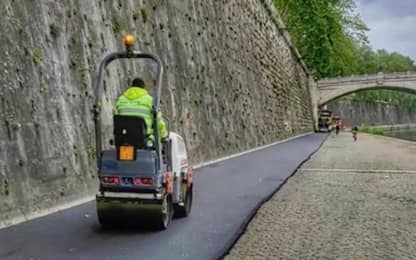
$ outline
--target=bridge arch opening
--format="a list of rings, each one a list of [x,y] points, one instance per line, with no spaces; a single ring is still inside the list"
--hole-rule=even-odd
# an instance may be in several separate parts
[[[367,90],[381,90],[386,89],[402,91],[412,93],[416,93],[416,72],[411,72],[389,73],[378,72],[380,73],[369,75],[357,76],[338,78],[333,78],[320,80],[317,85],[318,99],[318,107],[321,107],[331,101],[343,96],[356,92]]]
[[[405,86],[381,86],[383,87],[377,86],[373,86],[371,87],[361,88],[343,92],[337,95],[334,95],[329,98],[325,99],[325,101],[321,102],[319,102],[318,107],[320,109],[332,102],[343,97],[350,95],[354,93],[360,93],[373,91],[382,90],[388,90],[392,91],[397,92],[412,94],[416,96],[416,88],[413,88]]]

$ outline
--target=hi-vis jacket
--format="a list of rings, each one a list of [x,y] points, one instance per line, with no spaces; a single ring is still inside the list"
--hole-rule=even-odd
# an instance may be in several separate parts
[[[145,89],[138,87],[129,87],[118,99],[116,103],[116,113],[120,115],[137,116],[144,119],[147,129],[147,133],[150,137],[153,140],[152,115],[151,111],[153,102],[153,97],[149,95]],[[168,134],[167,132],[165,123],[162,118],[160,111],[158,114],[158,123],[159,133],[162,138],[167,138]]]

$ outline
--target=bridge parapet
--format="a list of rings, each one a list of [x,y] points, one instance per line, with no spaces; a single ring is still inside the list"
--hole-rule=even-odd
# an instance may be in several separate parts
[[[359,82],[371,80],[384,79],[412,79],[412,80],[416,78],[416,72],[412,72],[408,71],[410,72],[404,72],[384,73],[380,72],[376,74],[354,76],[354,75],[347,77],[325,78],[318,81],[318,88],[325,85],[330,84],[338,84],[354,82]]]
[[[318,106],[321,106],[338,97],[354,92],[367,89],[373,89],[377,88],[384,89],[394,89],[416,93],[416,72],[407,72],[385,73],[380,72],[376,74],[335,78],[323,79],[317,82],[318,102]]]

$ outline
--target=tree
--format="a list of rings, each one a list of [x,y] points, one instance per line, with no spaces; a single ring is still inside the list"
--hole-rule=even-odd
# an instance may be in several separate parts
[[[354,72],[358,61],[358,45],[368,42],[365,33],[368,29],[355,11],[355,3],[351,0],[273,0],[280,13],[295,43],[309,68],[314,72],[314,76],[318,79],[324,77],[342,76]]]
[[[368,29],[356,11],[353,0],[274,0],[275,5],[279,11],[294,41],[307,65],[311,70],[316,78],[343,76],[355,74],[373,74],[379,72],[397,72],[415,70],[414,62],[409,58],[396,52],[390,53],[385,50],[373,51],[369,45],[366,34]],[[376,102],[381,101],[416,108],[416,96],[411,94],[387,91],[369,91],[357,93],[345,98],[369,102]]]
[[[379,72],[383,72],[387,73],[392,72],[402,72],[416,70],[412,59],[396,52],[390,53],[383,49],[376,52],[372,51],[370,47],[364,45],[360,50],[360,58],[359,62],[360,66],[356,71],[360,74],[373,74]],[[416,109],[416,95],[402,92],[387,90],[379,90],[375,91],[366,91],[358,93],[352,99],[367,102],[386,102],[390,104],[403,106]]]

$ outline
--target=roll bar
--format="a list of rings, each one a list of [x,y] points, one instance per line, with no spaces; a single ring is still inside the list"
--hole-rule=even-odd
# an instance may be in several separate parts
[[[96,147],[97,168],[100,165],[102,149],[102,135],[101,131],[102,129],[100,113],[101,115],[102,101],[101,103],[103,72],[112,61],[119,59],[149,59],[157,63],[157,70],[156,83],[154,87],[152,112],[153,118],[153,130],[155,138],[155,147],[158,154],[159,168],[160,170],[162,165],[161,153],[160,135],[157,120],[157,114],[159,111],[163,72],[163,66],[160,59],[157,55],[149,53],[144,53],[131,50],[127,45],[127,52],[118,52],[112,53],[104,57],[99,66],[93,81],[95,100],[93,107],[94,121],[95,125]]]

